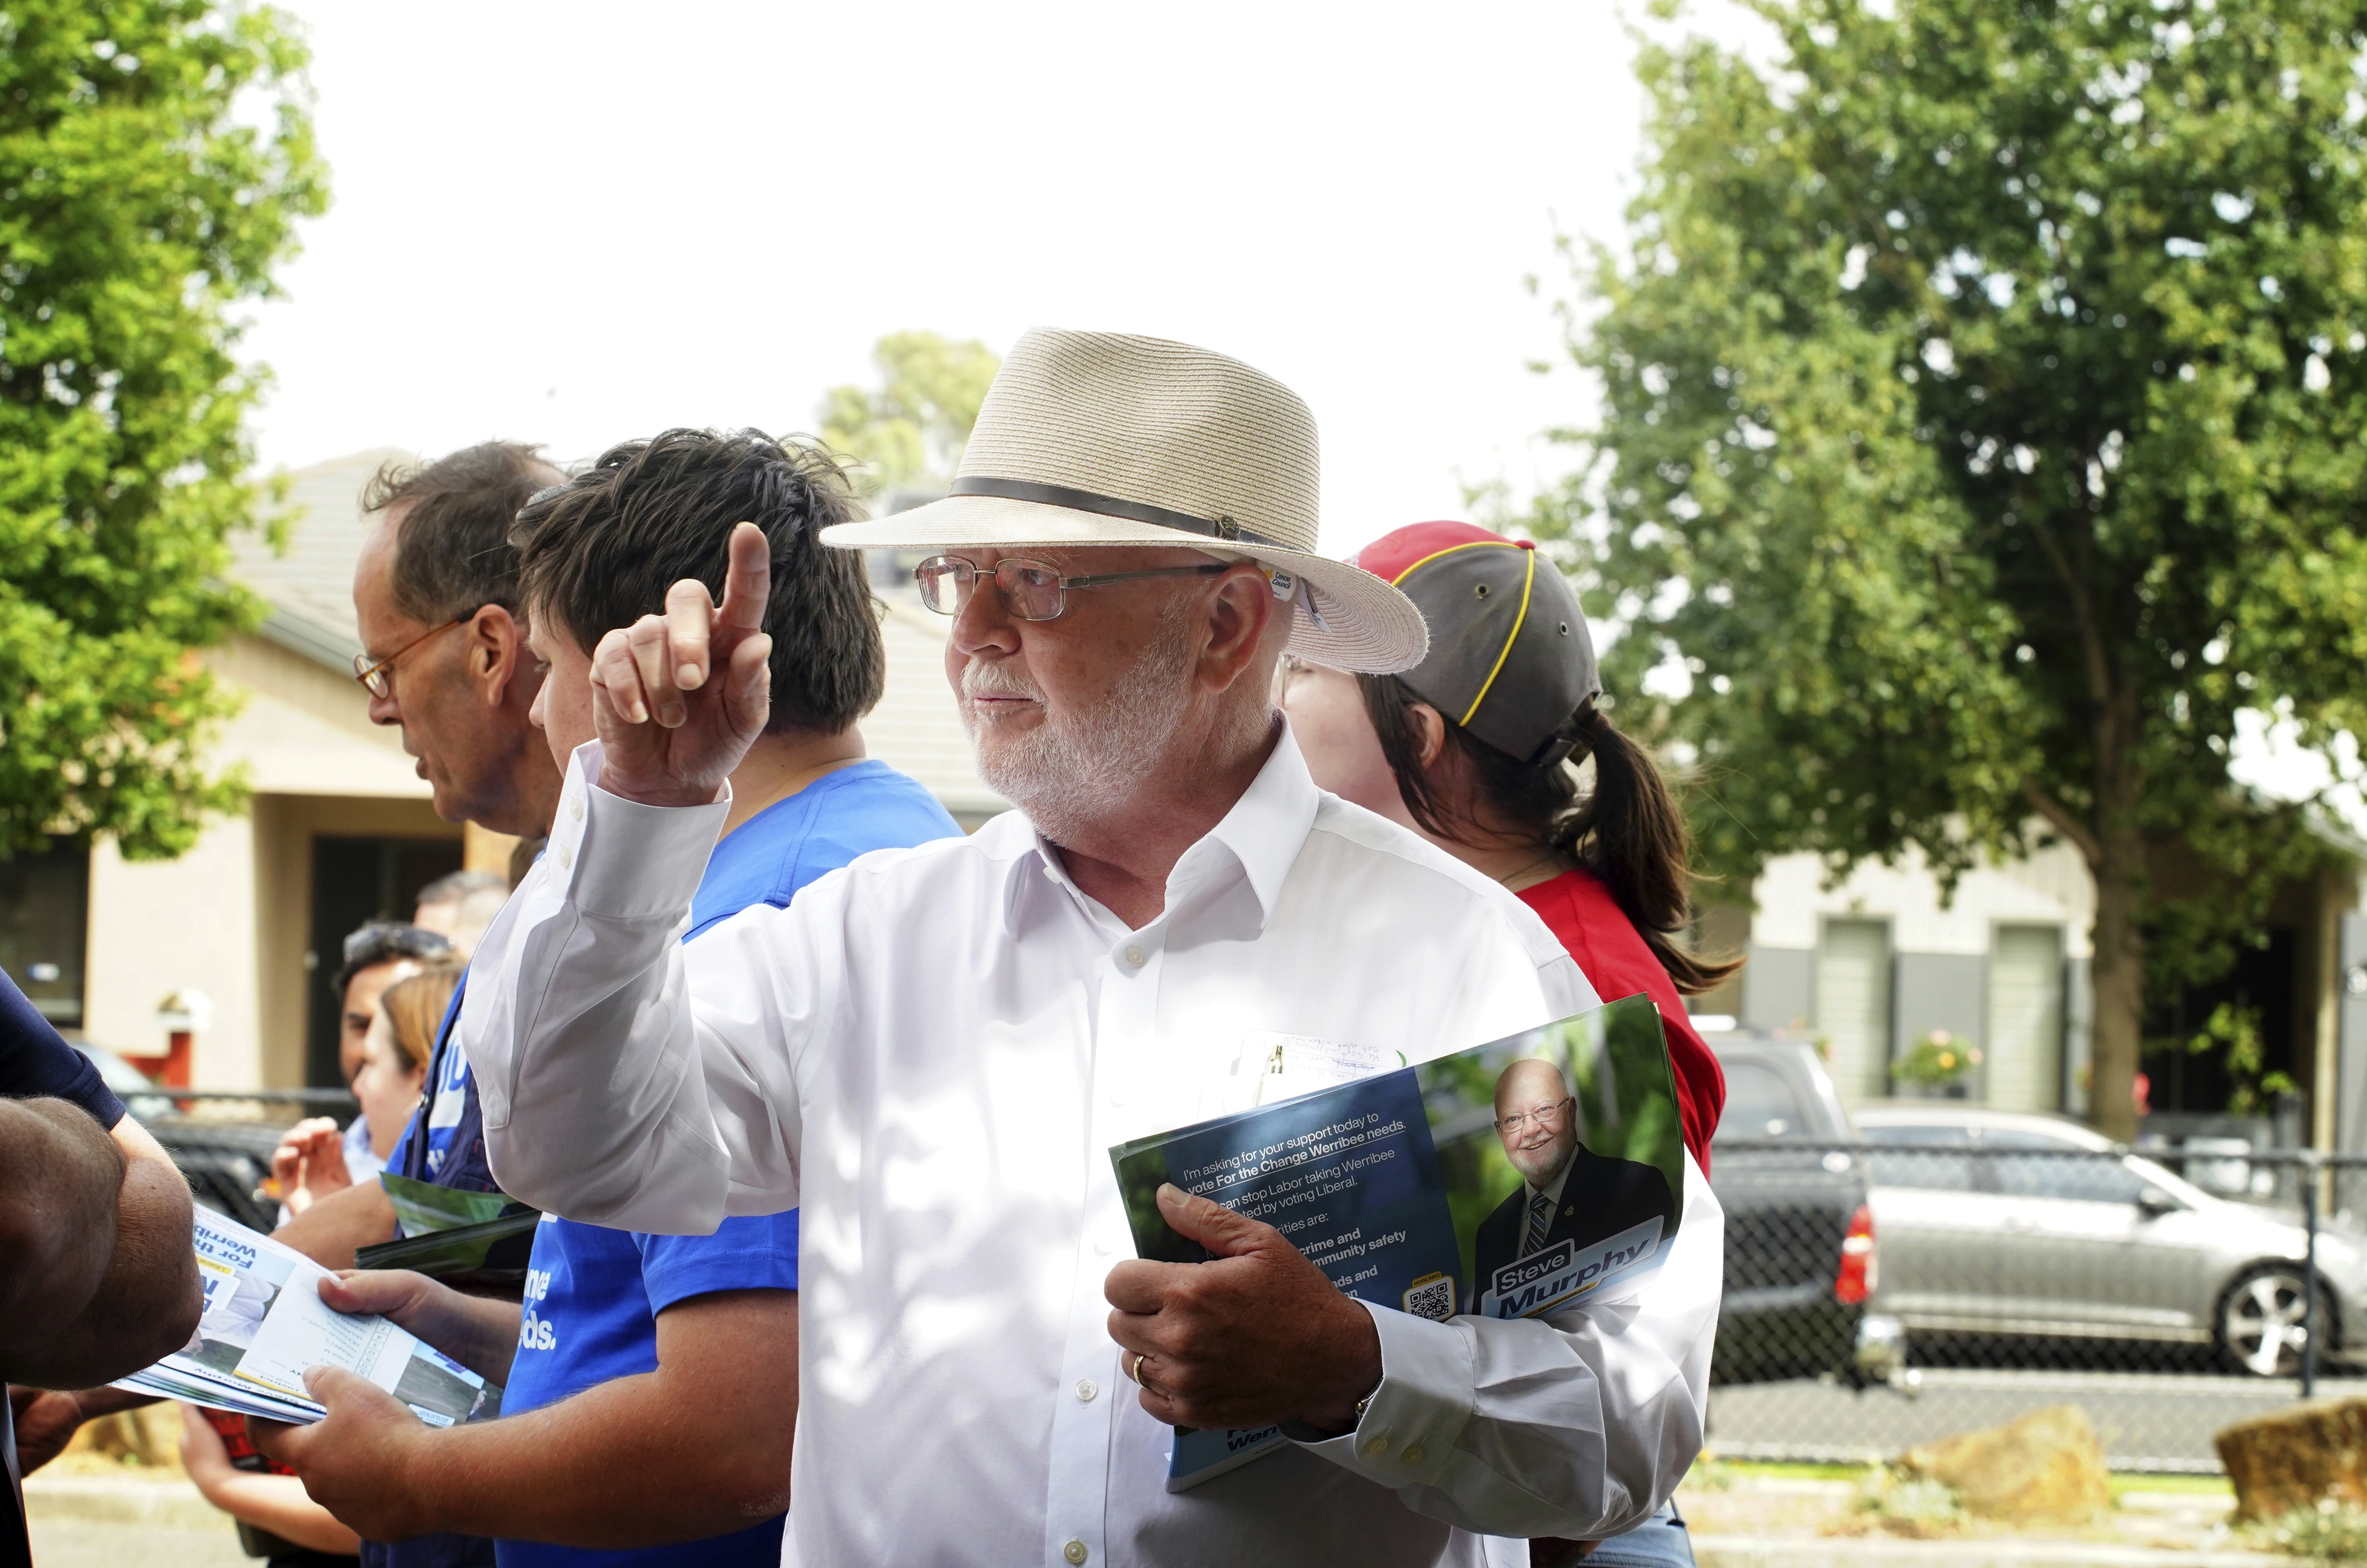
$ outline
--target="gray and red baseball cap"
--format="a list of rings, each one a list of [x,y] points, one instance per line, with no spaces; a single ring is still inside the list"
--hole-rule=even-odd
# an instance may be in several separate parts
[[[1549,766],[1567,758],[1574,743],[1564,728],[1578,711],[1601,694],[1599,665],[1576,593],[1550,561],[1540,558],[1532,541],[1512,539],[1465,523],[1440,520],[1401,527],[1364,547],[1353,562],[1401,590],[1422,613],[1431,636],[1428,655],[1398,677],[1430,705],[1494,749],[1534,766]]]

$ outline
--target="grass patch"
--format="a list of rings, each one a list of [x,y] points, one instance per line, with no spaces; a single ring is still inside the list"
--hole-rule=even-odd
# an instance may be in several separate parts
[[[2264,1547],[2319,1564],[2367,1563],[2367,1509],[2339,1505],[2329,1499],[2313,1507],[2297,1508],[2275,1519],[2250,1528],[2248,1533]]]
[[[1693,1484],[1720,1489],[1745,1479],[1773,1479],[1834,1481],[1854,1483],[1863,1478],[1868,1467],[1862,1464],[1725,1461],[1705,1455],[1697,1461],[1687,1479]]]
[[[1850,1516],[1827,1525],[1824,1533],[1833,1536],[1856,1536],[1878,1532],[1910,1540],[1936,1540],[1961,1533],[1968,1518],[1955,1493],[1944,1484],[1929,1480],[1910,1478],[1884,1467],[1861,1470]]]
[[[1703,1491],[1726,1491],[1739,1483],[1766,1480],[1837,1482],[1863,1487],[1870,1472],[1865,1464],[1726,1461],[1705,1453],[1690,1471],[1685,1484]],[[2130,1492],[2178,1495],[2225,1501],[2232,1506],[2233,1490],[2225,1476],[2216,1474],[2113,1472],[2107,1483],[2115,1504]]]

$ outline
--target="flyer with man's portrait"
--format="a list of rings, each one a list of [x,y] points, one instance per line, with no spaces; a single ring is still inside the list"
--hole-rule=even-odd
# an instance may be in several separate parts
[[[1684,1156],[1673,1077],[1659,1011],[1641,994],[1504,1040],[1120,1145],[1111,1151],[1139,1257],[1165,1261],[1205,1261],[1205,1252],[1167,1227],[1154,1199],[1163,1181],[1273,1225],[1349,1295],[1436,1320],[1461,1314],[1509,1318],[1546,1314],[1625,1292],[1661,1262],[1681,1224]],[[1254,1432],[1179,1431],[1168,1485],[1180,1490],[1254,1457],[1279,1438],[1278,1427]]]

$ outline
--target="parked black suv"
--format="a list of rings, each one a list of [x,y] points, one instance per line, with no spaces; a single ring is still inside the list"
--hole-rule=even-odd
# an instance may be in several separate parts
[[[1895,1364],[1898,1337],[1887,1320],[1867,1318],[1865,1304],[1876,1280],[1876,1240],[1867,1200],[1868,1168],[1852,1126],[1812,1043],[1736,1032],[1704,1035],[1725,1070],[1727,1100],[1712,1147],[1712,1185],[1725,1210],[1725,1285],[1712,1378],[1720,1382],[1759,1382],[1833,1372],[1854,1383],[1886,1377]]]

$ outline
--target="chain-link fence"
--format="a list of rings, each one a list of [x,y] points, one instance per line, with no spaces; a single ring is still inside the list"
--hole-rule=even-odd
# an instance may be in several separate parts
[[[2095,1150],[2039,1131],[1938,1122],[1870,1128],[1863,1140],[1720,1139],[1714,1147],[1713,1184],[1726,1211],[1726,1291],[1713,1372],[1708,1445],[1722,1458],[1859,1462],[1890,1459],[1908,1446],[2065,1402],[2088,1410],[2115,1470],[2215,1472],[2213,1435],[2229,1423],[2315,1395],[2367,1394],[2367,1159],[2195,1138],[2172,1150]],[[350,1121],[353,1100],[338,1091],[161,1091],[132,1096],[130,1107],[172,1153],[200,1202],[267,1232],[278,1207],[264,1187],[280,1131],[308,1114]]]
[[[2312,1396],[2367,1393],[2367,1159],[2213,1142],[2142,1154],[2087,1148],[2035,1131],[1939,1123],[1883,1126],[1848,1144],[1779,1138],[1718,1142],[1713,1180],[1727,1212],[1727,1287],[1710,1401],[1710,1448],[1724,1458],[1859,1461],[1892,1458],[1908,1446],[2065,1402],[2086,1407],[2116,1470],[2215,1472],[2213,1434],[2231,1422]]]

